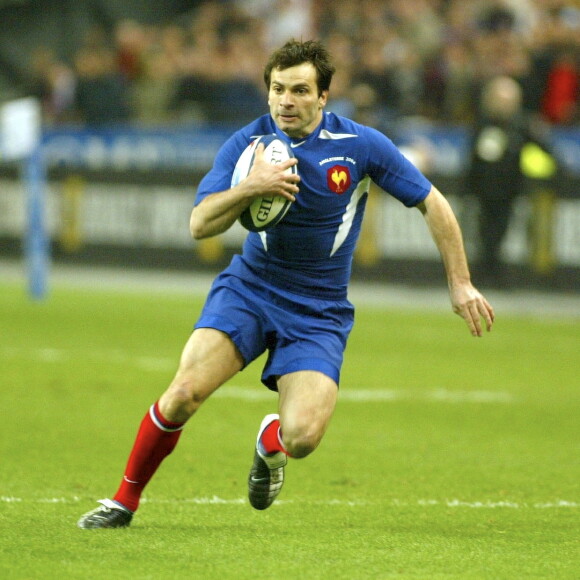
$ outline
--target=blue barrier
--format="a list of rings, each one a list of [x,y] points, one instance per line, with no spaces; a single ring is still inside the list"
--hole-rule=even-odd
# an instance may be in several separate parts
[[[198,171],[205,171],[210,168],[219,147],[232,133],[233,129],[196,127],[191,129],[152,129],[122,128],[95,130],[68,128],[47,128],[43,133],[42,146],[47,166],[95,170],[131,170],[180,169]],[[465,127],[441,127],[422,123],[401,129],[392,138],[398,145],[423,144],[431,155],[431,165],[433,173],[450,176],[460,175],[468,161],[470,134]],[[573,175],[580,175],[580,128],[575,128],[553,130],[549,137],[551,147],[562,166]]]

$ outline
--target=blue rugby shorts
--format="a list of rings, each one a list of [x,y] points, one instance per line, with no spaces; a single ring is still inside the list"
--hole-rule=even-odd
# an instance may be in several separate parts
[[[243,279],[230,273],[226,270],[216,277],[199,318],[194,328],[214,328],[227,334],[238,348],[246,366],[268,350],[268,357],[261,376],[262,383],[272,390],[277,390],[277,377],[297,371],[310,370],[318,371],[330,377],[338,384],[346,342],[354,321],[354,307],[348,300],[332,300],[313,298],[293,293],[266,282],[249,271]]]

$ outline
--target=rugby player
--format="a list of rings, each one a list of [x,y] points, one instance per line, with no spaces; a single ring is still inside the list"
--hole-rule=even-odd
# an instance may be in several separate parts
[[[261,377],[265,386],[278,392],[278,413],[267,415],[260,424],[248,481],[249,503],[259,511],[270,506],[281,490],[288,458],[303,458],[317,449],[335,409],[344,350],[353,322],[353,307],[347,296],[353,253],[360,229],[371,180],[406,206],[419,209],[439,250],[446,272],[452,309],[464,319],[472,335],[478,337],[493,327],[494,311],[483,295],[472,284],[459,225],[445,197],[411,164],[382,132],[325,111],[334,67],[325,46],[316,41],[290,41],[272,54],[263,73],[268,92],[269,112],[238,131],[221,148],[209,173],[200,182],[189,225],[194,240],[218,235],[229,229],[256,196],[278,195],[294,202],[284,219],[272,229],[247,235],[242,251],[214,281],[204,307],[185,346],[174,380],[144,416],[117,493],[79,519],[78,527],[91,529],[129,526],[145,486],[177,444],[184,426],[210,394],[267,350],[268,356]],[[258,146],[256,159],[248,176],[232,188],[233,170],[242,152],[257,136],[275,134],[292,148],[295,158],[273,166],[263,158],[263,145]],[[285,170],[297,163],[298,175]]]

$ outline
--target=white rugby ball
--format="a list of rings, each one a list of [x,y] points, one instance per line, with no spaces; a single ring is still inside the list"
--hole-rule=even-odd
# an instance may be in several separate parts
[[[290,200],[280,196],[263,196],[255,198],[248,208],[242,212],[239,218],[241,225],[248,230],[254,232],[260,232],[277,224],[283,219],[292,204]],[[257,137],[244,151],[237,162],[232,178],[232,188],[246,178],[250,171],[254,162],[255,151],[259,143],[263,143],[265,147],[264,152],[264,158],[272,164],[277,164],[294,157],[293,150],[274,134]],[[287,174],[297,174],[297,167],[295,165],[287,169]]]

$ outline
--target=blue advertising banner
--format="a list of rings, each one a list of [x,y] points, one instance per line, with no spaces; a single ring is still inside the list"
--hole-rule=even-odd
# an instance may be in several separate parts
[[[111,169],[120,171],[133,170],[177,169],[206,170],[210,167],[219,148],[232,132],[216,129],[175,130],[171,129],[134,129],[130,128],[93,130],[59,128],[45,130],[43,138],[43,148],[46,161],[50,167],[66,167],[93,170],[104,170]]]
[[[179,169],[198,171],[205,171],[211,167],[214,157],[222,143],[232,134],[232,130],[215,128],[173,129],[145,129],[131,128],[100,130],[91,130],[68,128],[46,129],[43,135],[43,147],[44,157],[49,167],[64,167],[94,170],[104,170],[109,169],[121,171],[132,170]],[[429,157],[430,170],[437,175],[458,176],[466,169],[470,140],[470,132],[462,127],[442,127],[425,124],[420,124],[401,129],[393,139],[398,145],[421,147]],[[554,129],[550,136],[551,146],[562,167],[573,175],[580,176],[580,128]]]

